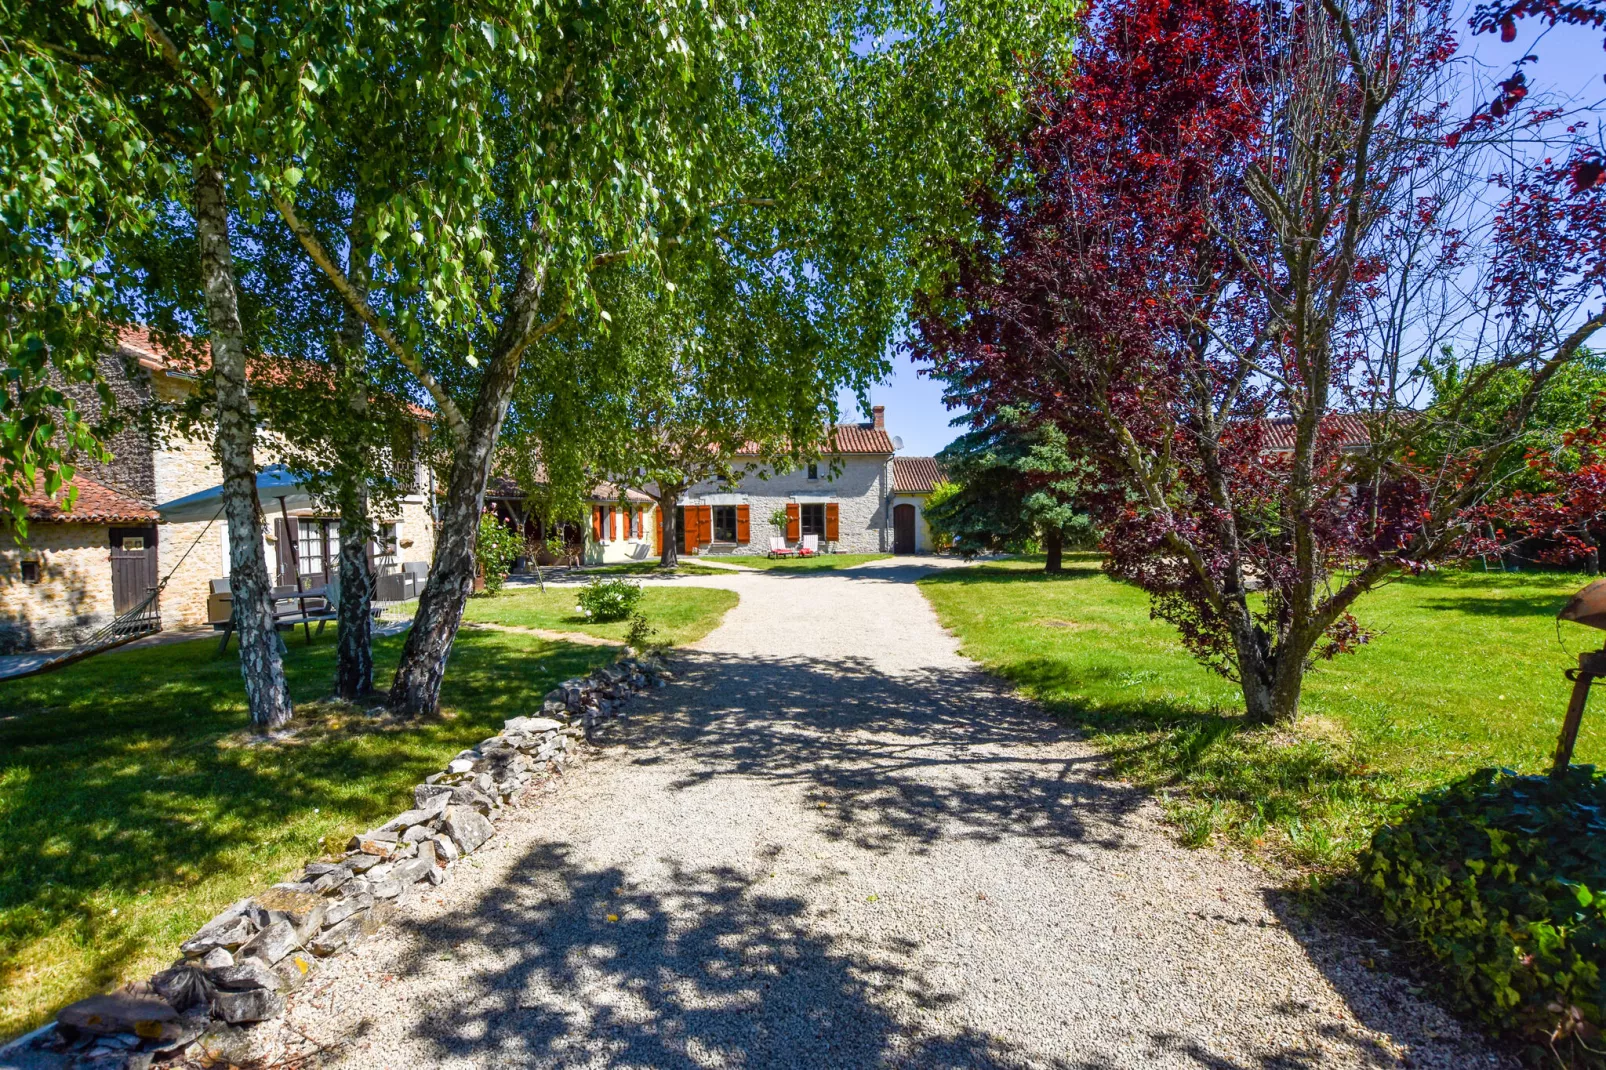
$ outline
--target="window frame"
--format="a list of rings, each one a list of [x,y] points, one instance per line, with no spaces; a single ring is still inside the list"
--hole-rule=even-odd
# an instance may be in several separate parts
[[[810,481],[818,481],[819,477],[819,467],[818,463],[809,463],[806,468],[806,479]]]
[[[826,503],[818,502],[804,502],[799,505],[799,536],[816,535],[822,540],[826,539],[827,512]],[[810,519],[811,515],[818,518],[817,526],[811,524]]]
[[[712,542],[737,542],[738,524],[738,507],[734,505],[713,505],[712,510],[711,522],[712,532]],[[729,528],[723,528],[721,521],[726,514],[729,519]]]

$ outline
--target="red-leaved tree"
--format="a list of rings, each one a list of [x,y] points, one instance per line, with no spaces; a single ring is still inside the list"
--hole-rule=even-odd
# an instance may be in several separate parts
[[[1099,474],[1087,503],[1105,530],[1106,570],[1149,591],[1154,614],[1176,625],[1191,652],[1241,684],[1249,718],[1262,722],[1294,719],[1309,665],[1368,639],[1350,611],[1358,597],[1402,570],[1416,571],[1464,548],[1474,512],[1489,500],[1502,453],[1519,432],[1551,366],[1566,363],[1599,324],[1573,315],[1597,279],[1551,303],[1587,256],[1565,242],[1542,253],[1560,272],[1501,290],[1500,265],[1521,254],[1518,215],[1536,205],[1534,190],[1515,191],[1498,212],[1506,233],[1492,232],[1486,206],[1476,242],[1470,234],[1486,132],[1452,138],[1454,15],[1438,0],[1269,5],[1227,0],[1110,0],[1093,5],[1073,70],[1041,91],[1039,123],[1003,172],[1016,182],[978,207],[982,233],[947,292],[924,307],[913,346],[940,376],[980,397],[979,421],[999,405],[1028,402],[1059,425]],[[1421,362],[1475,306],[1453,300],[1480,271],[1492,332],[1464,356],[1469,384],[1504,367],[1535,372],[1498,433],[1473,436],[1450,413],[1440,428],[1409,406]]]

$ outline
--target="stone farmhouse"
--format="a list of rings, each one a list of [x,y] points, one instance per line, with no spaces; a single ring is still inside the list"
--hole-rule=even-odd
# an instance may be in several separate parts
[[[29,498],[29,534],[26,545],[0,534],[0,652],[69,645],[141,602],[162,577],[178,566],[157,606],[163,628],[208,624],[218,613],[218,600],[211,597],[228,575],[228,538],[225,522],[161,523],[155,506],[219,485],[222,477],[209,441],[177,435],[158,436],[131,425],[110,441],[111,462],[81,466],[72,482],[79,494],[70,512],[38,486]],[[182,401],[196,389],[197,374],[183,359],[172,360],[146,331],[132,327],[120,333],[116,352],[102,357],[102,372],[124,408],[133,410]],[[291,586],[298,565],[304,586],[319,586],[338,566],[338,525],[333,517],[311,508],[289,509],[299,560],[292,559],[284,522],[270,501],[263,501],[265,551],[276,585]],[[383,544],[373,546],[377,566],[399,573],[404,564],[426,569],[434,554],[434,526],[429,506],[432,477],[426,466],[418,465],[416,492],[404,498],[396,515],[382,518]],[[275,462],[272,442],[259,442],[258,459],[263,466]],[[74,393],[86,411],[99,403],[92,389]]]
[[[729,487],[710,482],[690,488],[678,509],[682,554],[761,554],[769,551],[772,538],[781,538],[788,547],[798,546],[806,536],[814,536],[821,551],[852,553],[923,553],[931,550],[931,539],[924,520],[924,503],[931,490],[929,478],[921,491],[917,473],[938,470],[934,458],[897,458],[902,441],[887,434],[884,406],[874,406],[870,422],[837,424],[819,461],[792,471],[756,470]],[[900,490],[898,474],[901,470],[912,482]],[[771,520],[785,516],[783,525]]]

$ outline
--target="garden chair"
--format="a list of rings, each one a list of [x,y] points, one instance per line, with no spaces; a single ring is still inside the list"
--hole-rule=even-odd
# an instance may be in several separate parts
[[[789,557],[794,555],[798,552],[786,546],[784,536],[771,536],[769,550],[767,556],[771,558]]]
[[[801,556],[816,556],[819,552],[819,536],[813,534],[803,535],[800,552]]]

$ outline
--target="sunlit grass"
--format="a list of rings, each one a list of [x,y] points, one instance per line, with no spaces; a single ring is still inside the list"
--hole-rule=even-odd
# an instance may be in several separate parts
[[[579,589],[573,585],[552,585],[544,593],[538,588],[505,589],[495,596],[471,599],[464,615],[468,621],[589,634],[623,643],[629,622],[590,623],[577,609]],[[656,633],[653,641],[677,645],[693,642],[707,634],[739,599],[734,592],[708,587],[670,587],[646,586],[638,607]]]
[[[1321,664],[1309,675],[1301,721],[1291,729],[1249,729],[1241,720],[1242,699],[1235,685],[1199,666],[1182,648],[1172,627],[1149,619],[1146,595],[1102,575],[1096,555],[1072,555],[1062,576],[1046,576],[1040,562],[1013,561],[939,573],[920,581],[943,622],[960,636],[965,652],[1086,730],[1111,757],[1115,773],[1161,791],[1185,843],[1221,841],[1297,865],[1321,867],[1341,862],[1362,846],[1395,803],[1485,764],[1537,771],[1547,764],[1570,688],[1561,671],[1575,665],[1578,650],[1596,645],[1596,634],[1569,624],[1559,636],[1553,615],[1589,578],[1575,574],[1457,571],[1400,581],[1362,599],[1356,615],[1381,633],[1357,653]],[[1576,761],[1606,759],[1606,723],[1586,716]]]

